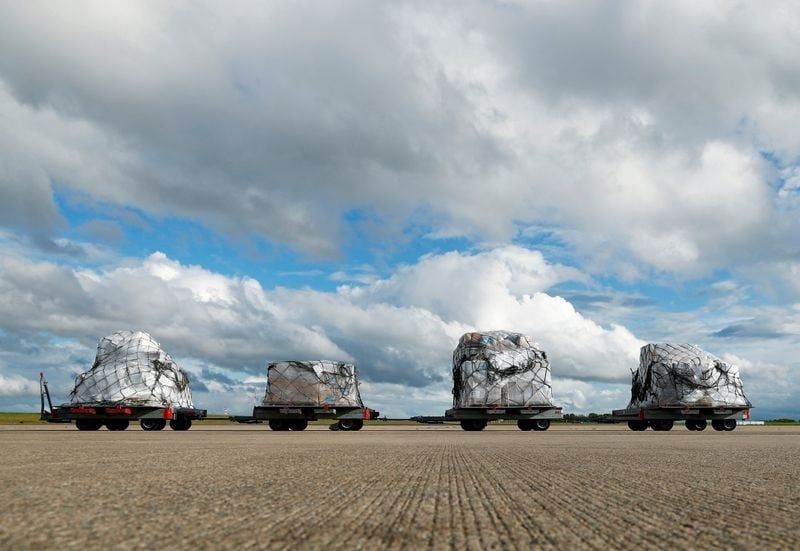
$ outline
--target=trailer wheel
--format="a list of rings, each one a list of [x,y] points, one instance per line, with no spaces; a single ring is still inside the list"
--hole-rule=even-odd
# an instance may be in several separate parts
[[[287,421],[282,419],[269,419],[268,424],[269,428],[273,431],[285,431],[289,430],[289,426]]]
[[[645,431],[648,425],[647,421],[641,420],[632,420],[628,422],[628,426],[630,430],[635,431]]]
[[[698,430],[696,425],[696,421],[691,419],[687,419],[685,422],[685,426],[688,430],[693,431],[694,431]]]
[[[184,431],[189,430],[192,424],[191,419],[180,417],[170,420],[169,424],[171,429],[177,431]]]
[[[359,419],[340,419],[338,422],[339,430],[346,431],[357,431],[363,429],[363,420]]]
[[[699,420],[695,420],[694,425],[695,423],[695,428],[694,430],[698,431],[702,431],[706,429],[707,425],[707,421],[705,419],[701,419]]]
[[[546,419],[538,419],[533,421],[533,425],[532,427],[534,431],[545,431],[549,429],[550,425],[550,420]]]
[[[720,419],[712,419],[711,424],[712,424],[712,428],[716,431],[725,431],[724,420]]]
[[[528,431],[532,430],[533,426],[532,420],[528,419],[521,419],[517,421],[517,425],[520,430],[524,431]]]
[[[141,428],[146,431],[159,431],[164,429],[166,425],[166,420],[163,419],[146,418],[140,419],[139,423]]]
[[[106,427],[110,431],[122,431],[126,430],[129,426],[129,421],[126,419],[110,419],[105,422]]]
[[[723,420],[723,427],[725,431],[732,431],[736,429],[737,424],[735,419],[727,419]]]
[[[288,428],[293,431],[302,431],[306,429],[308,425],[308,421],[305,419],[300,419],[294,420],[288,422]]]
[[[102,426],[102,422],[94,419],[76,419],[75,424],[77,429],[81,431],[94,431],[99,430]]]
[[[668,419],[657,419],[651,421],[650,424],[654,431],[669,431],[673,428],[674,422]]]
[[[487,421],[479,419],[467,419],[460,422],[462,429],[466,431],[482,431],[487,425]]]

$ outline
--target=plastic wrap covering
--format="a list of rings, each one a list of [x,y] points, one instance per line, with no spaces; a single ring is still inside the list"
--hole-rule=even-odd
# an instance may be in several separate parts
[[[750,403],[745,396],[737,368],[708,353],[693,345],[687,344],[649,344],[641,348],[639,368],[633,373],[630,407],[696,406],[701,407],[736,406],[750,407]]]
[[[493,331],[482,333],[468,333],[462,336],[453,354],[453,389],[454,407],[552,405],[552,389],[550,379],[550,367],[545,352],[538,349],[532,338],[521,334],[502,331]]]
[[[357,369],[354,364],[325,360],[317,361],[291,361],[270,363],[267,369],[267,391],[262,405],[321,405],[363,407],[358,388]]]
[[[143,332],[121,331],[103,338],[98,345],[96,359],[91,369],[77,377],[71,395],[71,403],[125,404],[132,405],[186,407],[193,407],[189,380],[186,372],[179,368],[172,359],[149,334]]]

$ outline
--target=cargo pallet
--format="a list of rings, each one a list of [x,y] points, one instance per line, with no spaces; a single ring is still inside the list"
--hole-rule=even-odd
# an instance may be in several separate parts
[[[188,430],[192,425],[193,420],[203,420],[207,415],[207,411],[202,409],[164,406],[149,406],[125,402],[103,403],[99,402],[74,404],[64,404],[53,407],[47,383],[42,372],[40,375],[40,394],[41,400],[40,419],[52,423],[67,423],[74,422],[77,429],[81,431],[95,431],[104,426],[111,431],[122,431],[127,429],[132,421],[138,421],[144,431],[156,431],[164,429],[168,422],[171,430],[182,431]],[[46,400],[48,408],[45,407]]]
[[[231,416],[230,420],[240,423],[261,423],[266,421],[270,429],[274,431],[302,431],[307,428],[309,421],[324,419],[337,420],[334,426],[337,430],[348,431],[357,431],[363,428],[364,420],[378,419],[379,412],[366,407],[348,406],[330,406],[326,405],[306,406],[284,404],[286,405],[255,406],[252,416]]]
[[[499,406],[473,407],[465,407],[453,408],[446,411],[444,417],[432,416],[419,416],[411,418],[416,422],[426,424],[459,423],[462,429],[466,431],[482,431],[490,420],[516,420],[519,429],[525,431],[546,431],[550,426],[551,419],[563,419],[561,408],[556,406],[530,406],[503,407]]]
[[[717,431],[734,431],[737,425],[737,420],[743,420],[745,416],[749,416],[749,406],[700,407],[681,405],[670,406],[642,408],[635,407],[617,410],[613,410],[611,415],[605,415],[598,421],[606,423],[627,423],[629,428],[634,431],[644,431],[650,428],[655,431],[668,431],[672,429],[675,421],[684,421],[687,429],[693,431],[704,431],[710,421],[713,429]]]

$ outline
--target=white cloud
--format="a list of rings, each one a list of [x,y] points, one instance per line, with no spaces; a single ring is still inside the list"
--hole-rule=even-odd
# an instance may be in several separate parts
[[[334,255],[347,234],[345,213],[357,208],[375,212],[389,241],[409,222],[424,218],[427,235],[469,236],[504,243],[521,226],[542,224],[562,230],[583,255],[594,260],[594,269],[641,277],[650,269],[694,277],[720,266],[780,256],[798,232],[796,204],[776,210],[774,199],[791,191],[800,139],[794,127],[800,111],[796,28],[797,5],[773,3],[768,7],[720,2],[699,10],[694,2],[585,5],[470,2],[457,13],[438,3],[418,2],[385,5],[360,2],[316,9],[311,20],[294,4],[205,5],[189,11],[176,5],[88,3],[44,15],[42,5],[30,1],[23,9],[7,8],[0,17],[0,114],[9,122],[0,133],[0,158],[8,169],[0,178],[0,223],[47,234],[61,222],[52,194],[54,187],[84,194],[87,200],[137,208],[155,217],[180,216],[236,236],[260,236],[317,255]],[[774,169],[760,157],[767,150],[788,178],[780,191],[767,185]]]
[[[25,378],[18,375],[13,375],[7,376],[0,372],[0,396],[5,398],[10,397],[31,396],[39,394],[39,386],[37,382],[29,378]]]

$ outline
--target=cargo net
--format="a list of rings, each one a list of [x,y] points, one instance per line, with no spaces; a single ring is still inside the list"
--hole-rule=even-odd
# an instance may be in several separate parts
[[[77,377],[69,400],[74,404],[117,404],[155,406],[193,407],[188,375],[175,364],[172,359],[149,334],[141,332],[121,331],[103,338],[98,345],[96,359],[91,369]]]
[[[306,405],[315,406],[319,405],[364,407],[358,389],[357,369],[355,364],[324,360],[318,361],[291,361],[271,363],[267,369],[267,391],[262,405]]]
[[[462,336],[453,354],[453,407],[553,405],[549,363],[545,352],[538,349],[532,338],[521,334],[502,331],[468,333]]]
[[[639,368],[633,373],[632,382],[630,407],[694,406],[701,407],[736,406],[750,407],[750,403],[745,396],[737,368],[708,353],[693,345],[685,344],[649,344],[641,348]]]

